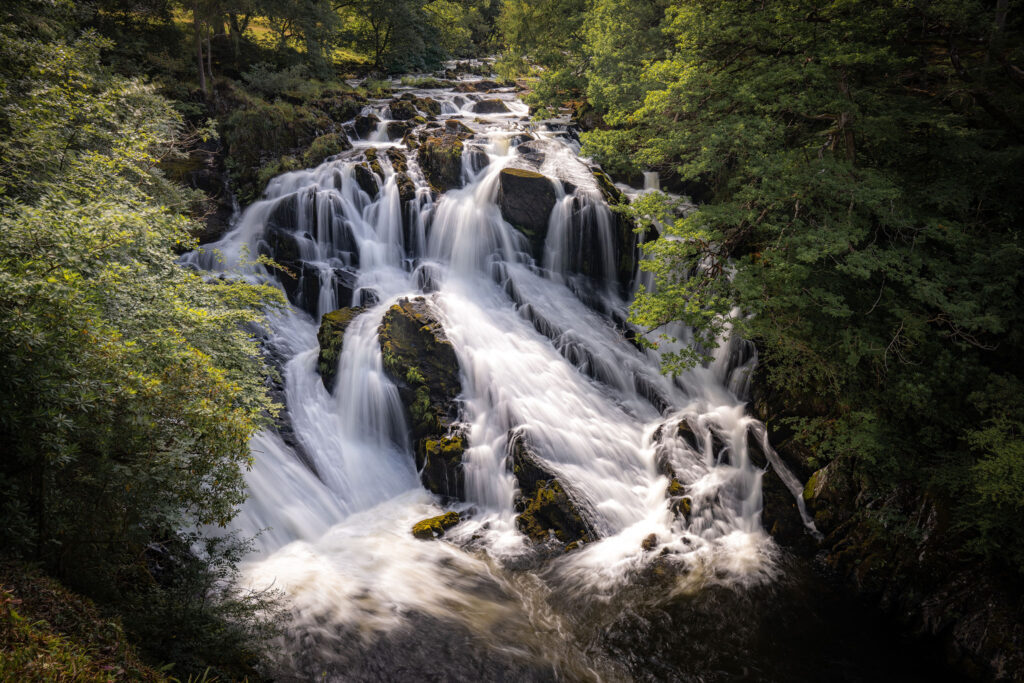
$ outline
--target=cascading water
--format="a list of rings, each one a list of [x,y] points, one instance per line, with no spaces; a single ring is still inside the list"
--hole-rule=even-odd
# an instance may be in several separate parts
[[[473,96],[438,88],[414,93],[440,103],[439,123],[455,119],[472,130],[462,155],[461,188],[433,195],[411,149],[389,136],[390,108],[383,100],[368,107],[382,121],[350,151],[313,169],[278,176],[221,241],[185,257],[197,269],[237,271],[283,288],[294,305],[274,318],[265,346],[282,367],[285,403],[293,440],[269,430],[254,437],[250,495],[235,523],[245,533],[259,533],[258,552],[246,561],[245,578],[255,587],[273,585],[286,591],[291,619],[284,649],[291,655],[281,670],[301,679],[320,674],[337,680],[415,678],[402,660],[432,661],[416,648],[437,638],[461,668],[441,678],[584,679],[629,679],[631,666],[593,651],[594,627],[581,623],[617,623],[609,612],[655,571],[672,579],[662,595],[688,594],[715,586],[759,586],[776,577],[775,546],[760,526],[763,459],[781,468],[761,424],[746,414],[743,401],[755,357],[741,340],[723,340],[712,363],[675,379],[660,374],[658,353],[638,350],[624,332],[629,286],[619,265],[636,257],[591,172],[564,127],[526,123],[527,108],[509,91]],[[463,457],[465,501],[450,501],[466,518],[439,542],[415,540],[410,525],[441,512],[440,502],[418,480],[399,390],[384,370],[377,330],[387,309],[403,297],[423,296],[454,348],[462,377],[461,416],[469,447]],[[516,527],[516,480],[506,463],[515,438],[522,438],[574,496],[597,539],[556,558],[539,552]],[[506,221],[499,203],[504,168],[543,174],[554,197],[545,236],[531,253],[531,239]],[[317,372],[319,316],[343,306],[364,306],[346,330],[332,393]],[[251,261],[266,253],[296,274],[290,279]],[[473,111],[482,98],[502,100],[508,111],[489,115]],[[415,195],[403,197],[403,174],[413,182]],[[367,183],[367,154],[380,165]],[[486,654],[459,657],[461,645]],[[682,494],[690,510],[678,513]]]

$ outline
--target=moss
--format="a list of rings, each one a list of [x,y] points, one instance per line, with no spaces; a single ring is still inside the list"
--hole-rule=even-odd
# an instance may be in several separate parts
[[[820,471],[816,471],[811,475],[806,484],[803,491],[803,497],[805,501],[809,501],[813,500],[816,494],[816,489]]]
[[[544,175],[530,170],[515,168],[507,168],[501,172],[517,177],[533,179],[547,179]]]
[[[376,148],[370,147],[365,152],[365,157],[370,169],[379,177],[383,178],[384,176]]]
[[[348,150],[352,149],[352,145],[343,133],[330,133],[316,138],[304,154],[303,157],[303,164],[307,167],[315,167],[329,157],[334,156]]]
[[[547,481],[539,482],[533,494],[526,502],[525,508],[516,519],[517,526],[523,533],[536,542],[543,542],[553,534],[556,539],[564,543],[570,543],[574,541],[590,541],[590,535],[583,530],[583,521],[560,483],[555,478]]]
[[[677,479],[672,479],[668,487],[667,491],[668,495],[675,497],[681,495],[685,492],[685,488],[683,484]]]
[[[412,535],[417,538],[425,540],[433,539],[444,535],[445,531],[457,525],[460,521],[460,516],[458,512],[451,511],[441,515],[423,520],[412,526]]]

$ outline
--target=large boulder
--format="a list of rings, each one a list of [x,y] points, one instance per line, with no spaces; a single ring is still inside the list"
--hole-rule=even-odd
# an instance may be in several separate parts
[[[333,392],[339,360],[343,349],[344,336],[348,326],[365,309],[357,307],[349,307],[323,314],[317,336],[319,348],[317,368],[325,387],[328,391]]]
[[[509,110],[505,102],[499,99],[488,99],[477,102],[472,106],[473,113],[486,114],[507,113]]]
[[[462,81],[455,85],[455,91],[465,93],[476,92],[485,92],[503,87],[501,84],[492,80],[478,80],[476,81]]]
[[[407,414],[418,467],[424,487],[440,495],[463,498],[462,455],[465,449],[465,439],[454,426],[459,411],[456,401],[462,389],[457,357],[438,320],[423,297],[399,300],[386,312],[378,331],[385,371],[396,384]]]
[[[421,144],[417,151],[418,160],[421,169],[431,187],[435,192],[442,193],[462,186],[462,160],[464,133],[447,132],[429,135]]]
[[[369,137],[375,130],[380,121],[379,117],[374,114],[370,114],[365,116],[358,116],[354,119],[353,126],[356,133],[360,138],[365,139]]]
[[[415,98],[413,101],[416,106],[420,111],[429,116],[437,116],[441,114],[441,105],[438,101],[431,98]]]
[[[413,102],[405,99],[392,101],[389,105],[389,109],[392,119],[403,121],[411,119],[419,114]]]
[[[598,536],[581,511],[581,507],[554,473],[529,447],[522,432],[510,434],[508,466],[518,481],[519,488],[515,501],[515,507],[519,514],[516,519],[517,528],[535,543],[545,543],[553,538],[565,546],[566,551],[578,548],[580,544],[595,540]]]
[[[445,531],[457,525],[460,521],[460,516],[458,512],[450,511],[441,515],[423,520],[415,524],[412,528],[412,535],[417,538],[424,540],[430,540],[444,535]]]
[[[358,185],[371,199],[375,199],[379,192],[378,180],[376,176],[370,169],[367,164],[361,163],[353,167],[353,172],[355,180]]]
[[[556,203],[555,191],[551,180],[538,172],[515,168],[505,168],[499,175],[499,188],[497,201],[504,219],[525,235],[529,240],[535,257],[540,258],[543,253],[550,214]]]

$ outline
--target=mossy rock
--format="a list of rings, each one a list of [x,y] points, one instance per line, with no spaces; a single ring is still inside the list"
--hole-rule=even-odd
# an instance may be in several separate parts
[[[608,175],[603,171],[599,169],[594,169],[592,173],[605,200],[608,204],[615,205],[627,202],[623,194],[614,184]]]
[[[412,124],[407,121],[389,121],[386,126],[386,133],[388,140],[392,141],[401,139],[410,132],[413,128]]]
[[[438,193],[443,193],[462,186],[462,169],[463,137],[459,135],[447,133],[440,136],[430,136],[425,139],[417,150],[419,164],[424,175],[433,190]]]
[[[431,98],[415,98],[413,101],[416,107],[423,113],[428,115],[437,116],[441,114],[441,105],[438,101]]]
[[[444,514],[423,520],[413,525],[412,530],[412,535],[418,539],[427,540],[431,540],[438,537],[443,536],[446,531],[461,522],[459,512],[451,511]]]
[[[463,458],[466,448],[466,437],[458,432],[435,439],[424,437],[417,446],[417,467],[420,472],[421,481],[427,489],[436,494],[461,500],[464,499],[465,491],[463,464]]]
[[[344,133],[330,133],[316,138],[303,156],[303,164],[308,168],[314,167],[320,164],[326,159],[352,149],[352,145]]]
[[[327,391],[333,391],[337,372],[338,364],[343,348],[344,335],[351,322],[366,309],[356,307],[338,309],[324,314],[317,334],[319,349],[317,365],[317,370]]]
[[[381,120],[374,114],[370,114],[366,116],[357,116],[353,122],[353,127],[357,135],[362,139],[366,139],[375,131]]]
[[[391,163],[393,168],[396,173],[406,173],[408,170],[408,163],[406,155],[399,149],[395,148],[389,148],[386,152],[387,157]]]
[[[266,164],[260,167],[258,171],[255,183],[256,195],[261,194],[263,190],[272,179],[284,173],[303,169],[305,166],[297,157],[290,155],[285,155]]]
[[[405,121],[413,118],[419,114],[414,103],[408,99],[400,99],[390,102],[389,107],[391,118],[397,121]]]
[[[365,150],[364,154],[368,165],[371,171],[381,178],[383,178],[384,174],[379,160],[377,148],[370,147]]]
[[[473,112],[481,114],[488,114],[507,113],[509,110],[505,102],[499,99],[487,99],[475,103],[472,107]]]
[[[517,528],[534,542],[541,543],[548,541],[553,537],[566,546],[565,551],[577,548],[582,543],[589,542],[597,538],[597,534],[581,512],[581,508],[558,479],[528,447],[522,433],[510,434],[508,466],[518,481],[519,489],[515,504],[519,514],[516,519]]]
[[[535,258],[541,259],[546,239],[549,218],[556,201],[556,194],[551,181],[546,176],[533,171],[516,168],[506,168],[499,173],[499,188],[497,201],[504,219],[528,238]]]
[[[325,96],[310,103],[310,106],[321,111],[334,122],[339,123],[354,119],[366,103],[366,98],[353,91]]]

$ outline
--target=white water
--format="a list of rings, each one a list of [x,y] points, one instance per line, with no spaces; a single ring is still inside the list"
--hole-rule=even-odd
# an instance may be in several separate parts
[[[509,93],[485,95],[507,100],[510,114],[473,114],[470,96],[435,90],[417,93],[442,101],[442,118],[458,118],[471,127],[490,164],[477,172],[464,168],[465,187],[433,199],[409,149],[410,174],[417,186],[417,200],[404,219],[394,172],[386,156],[386,120],[353,151],[313,169],[285,174],[269,183],[265,199],[249,207],[224,239],[186,258],[197,267],[214,270],[242,269],[248,277],[278,283],[263,267],[245,264],[261,250],[276,210],[293,216],[287,228],[317,278],[312,294],[298,295],[301,305],[275,318],[269,345],[283,360],[287,409],[302,456],[273,432],[259,434],[251,441],[256,463],[248,477],[250,496],[235,523],[245,533],[265,530],[244,570],[253,586],[280,586],[289,596],[295,628],[319,633],[316,643],[326,659],[342,628],[368,639],[401,626],[411,612],[459,623],[498,644],[497,623],[521,624],[519,646],[551,660],[563,628],[543,597],[552,589],[592,597],[612,592],[662,553],[678,571],[678,590],[695,590],[707,582],[752,583],[773,577],[773,545],[760,526],[762,470],[750,460],[747,439],[752,431],[777,466],[761,425],[746,414],[743,401],[753,360],[739,341],[723,340],[713,363],[674,380],[659,373],[657,353],[636,350],[613,320],[624,320],[628,306],[615,279],[614,221],[572,139],[518,120],[528,110]],[[457,352],[463,380],[462,407],[470,447],[464,457],[467,500],[457,506],[469,518],[437,542],[418,541],[409,534],[412,523],[441,512],[438,502],[419,483],[396,389],[383,371],[376,330],[387,307],[403,296],[419,295],[428,280],[428,300]],[[515,527],[515,481],[505,463],[510,431],[519,429],[577,500],[601,539],[525,572],[515,568],[535,551]],[[523,236],[503,220],[496,202],[500,169],[529,163],[517,146],[529,131],[545,157],[537,168],[555,181],[557,199],[542,257],[535,263]],[[334,394],[326,391],[316,370],[318,316],[360,301],[375,302],[347,328]],[[377,147],[384,174],[375,200],[358,187],[352,169],[369,146]],[[669,481],[655,464],[659,453],[671,463],[693,504],[689,518],[674,516],[665,494]],[[596,253],[590,278],[577,274],[582,244]],[[685,419],[698,437],[696,448],[677,435],[676,425]],[[347,267],[353,280],[354,302],[335,286]],[[658,538],[654,552],[640,548],[650,533]],[[386,102],[372,108],[384,120]],[[714,451],[713,434],[726,448]]]

